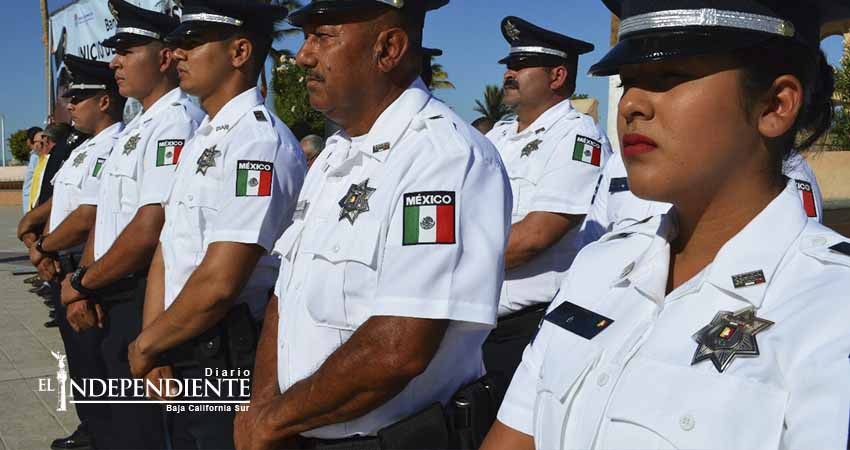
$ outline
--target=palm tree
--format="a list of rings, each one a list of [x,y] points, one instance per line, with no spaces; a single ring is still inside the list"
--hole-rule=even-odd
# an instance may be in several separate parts
[[[503,104],[502,102],[504,90],[496,85],[486,85],[484,93],[484,101],[476,100],[476,107],[473,109],[489,119],[494,123],[500,120],[506,115],[510,113],[510,109]]]
[[[441,64],[432,62],[431,66],[432,74],[432,81],[429,87],[433,90],[438,89],[455,89],[453,83],[448,80],[448,75],[444,68]]]

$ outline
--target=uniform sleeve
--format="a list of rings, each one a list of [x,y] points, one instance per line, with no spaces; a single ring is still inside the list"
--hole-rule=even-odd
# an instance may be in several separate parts
[[[306,171],[303,155],[295,142],[284,138],[282,145],[270,135],[250,137],[244,140],[231,142],[226,154],[224,171],[217,194],[218,213],[211,228],[210,242],[236,242],[260,245],[268,251],[272,250],[276,241],[290,222]]]
[[[789,394],[786,410],[785,427],[781,443],[783,449],[803,449],[807,448],[836,449],[850,448],[850,437],[847,432],[850,428],[850,330],[847,326],[847,318],[850,314],[845,298],[834,293],[848,291],[847,275],[849,271],[845,270],[840,274],[844,279],[820,287],[818,298],[810,303],[805,314],[799,314],[784,323],[777,322],[774,327],[786,326],[790,330],[808,329],[812,332],[804,334],[814,339],[796,335],[785,344],[795,349],[799,358],[788,362],[787,383]]]
[[[168,118],[160,122],[152,132],[146,148],[142,163],[143,167],[139,181],[139,207],[151,204],[161,204],[166,201],[171,189],[179,157],[184,145],[192,136],[196,127],[192,120],[181,112],[174,111],[170,113]]]
[[[481,140],[493,152],[491,160],[476,160],[481,153],[465,153],[422,157],[406,172],[411,175],[404,179],[393,200],[395,206],[391,216],[372,314],[462,321],[487,327],[494,325],[504,270],[503,254],[509,229],[512,199],[507,177],[492,145]],[[436,150],[422,153],[434,155]]]
[[[540,178],[530,203],[529,210],[578,215],[583,215],[588,213],[595,188],[604,163],[610,150],[605,148],[607,140],[603,141],[596,127],[580,126],[568,133],[558,142]]]

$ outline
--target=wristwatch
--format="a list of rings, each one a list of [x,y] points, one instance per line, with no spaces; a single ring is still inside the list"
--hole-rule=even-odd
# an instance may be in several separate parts
[[[43,248],[43,240],[45,239],[46,235],[42,235],[35,243],[36,250],[40,253],[46,256],[53,257],[57,255],[55,252],[49,252],[44,249]]]
[[[81,266],[70,276],[70,283],[72,287],[85,297],[92,297],[96,296],[96,291],[86,288],[82,285],[82,281],[87,271],[87,267]]]

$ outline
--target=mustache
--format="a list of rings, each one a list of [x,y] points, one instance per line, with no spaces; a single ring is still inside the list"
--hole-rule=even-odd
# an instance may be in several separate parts
[[[319,82],[324,81],[324,77],[323,77],[314,71],[310,70],[311,71],[308,71],[305,77],[306,81],[317,81]]]
[[[504,80],[503,84],[503,88],[506,89],[519,89],[519,84],[517,80],[513,78],[508,78]]]

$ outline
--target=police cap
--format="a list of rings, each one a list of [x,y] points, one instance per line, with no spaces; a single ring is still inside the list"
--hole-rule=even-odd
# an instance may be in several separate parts
[[[814,48],[819,47],[821,27],[830,22],[850,18],[850,1],[841,0],[603,0],[607,7],[621,19],[618,44],[601,60],[590,68],[591,75],[608,76],[619,73],[620,66],[684,56],[691,56],[752,48],[772,39],[782,39]]]
[[[166,37],[166,42],[174,43],[189,38],[197,38],[205,36],[208,31],[234,31],[245,30],[270,39],[274,31],[276,23],[286,18],[288,11],[284,6],[270,4],[257,0],[184,0],[180,25]]]
[[[117,20],[116,34],[102,42],[102,46],[113,48],[124,48],[147,43],[153,40],[161,40],[179,25],[179,20],[166,14],[138,7],[124,0],[109,0],[110,9]]]
[[[62,97],[68,97],[91,94],[91,93],[105,90],[117,92],[118,88],[114,76],[114,70],[109,67],[109,63],[85,59],[74,55],[66,54],[63,59],[65,66],[70,74],[71,80],[68,90]]]
[[[530,23],[518,17],[509,16],[502,19],[501,30],[504,37],[511,46],[509,55],[499,61],[500,64],[510,64],[520,62],[525,66],[555,66],[571,63],[575,63],[580,55],[593,51],[593,44],[550,31]]]

